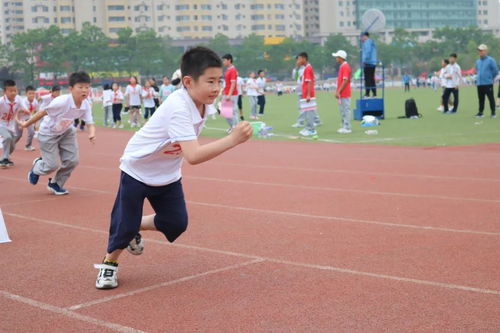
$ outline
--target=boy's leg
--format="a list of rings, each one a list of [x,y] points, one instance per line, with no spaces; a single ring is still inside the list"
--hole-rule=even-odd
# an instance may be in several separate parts
[[[302,112],[305,113],[305,129],[312,132],[313,131],[315,131],[314,119],[314,115],[315,115],[313,110],[308,111]]]
[[[485,97],[485,93],[483,87],[485,86],[477,86],[478,95],[479,103],[479,113],[477,114],[481,115],[483,114],[484,108]]]
[[[62,188],[68,179],[73,171],[79,163],[78,148],[75,131],[74,129],[70,128],[65,133],[61,135],[59,142],[59,149],[61,164],[54,177],[52,181],[53,183],[57,183]]]
[[[32,171],[37,175],[46,175],[51,173],[58,169],[59,165],[59,143],[58,145],[59,136],[50,136],[39,134],[38,137],[41,155],[41,159],[36,162],[33,166]]]
[[[495,115],[496,113],[495,105],[494,92],[493,85],[488,86],[488,87],[486,95],[487,95],[489,101],[491,113],[491,115]]]
[[[15,130],[14,134],[15,138],[15,143],[19,142],[22,137],[23,132],[23,128],[18,124],[15,125]]]
[[[239,121],[239,117],[238,100],[238,95],[234,95],[230,97],[233,102],[233,114],[232,123],[232,127],[235,127]]]
[[[140,226],[147,230],[151,230],[151,216],[153,219],[155,229],[163,233],[169,242],[173,242],[187,229],[188,219],[187,211],[183,192],[181,180],[158,189],[158,193],[146,196],[150,203],[156,214],[143,219],[144,226]]]
[[[459,89],[457,88],[455,88],[452,90],[454,98],[453,104],[454,106],[453,112],[456,113],[458,111],[459,97]]]
[[[26,147],[31,147],[32,145],[33,140],[35,132],[34,124],[32,125],[30,125],[27,129],[28,134],[27,137]]]
[[[8,159],[10,155],[13,142],[15,141],[13,133],[6,128],[4,127],[0,127],[0,135],[3,139],[2,143],[3,149],[2,159],[0,160]]]
[[[119,188],[111,215],[111,220],[106,258],[116,262],[122,250],[126,248],[132,239],[136,236],[140,229],[142,218],[144,199],[146,196],[145,190],[147,186],[136,180],[122,171],[121,175]]]
[[[351,121],[350,104],[350,98],[341,98],[340,101],[340,106],[342,122],[342,128],[346,129],[347,130],[351,130],[351,124],[350,119]]]
[[[250,114],[252,118],[255,118],[257,115],[257,97],[255,96],[249,96],[250,110]]]
[[[448,112],[449,108],[448,107],[448,102],[450,94],[452,89],[448,88],[445,88],[443,96],[443,100],[444,112]]]

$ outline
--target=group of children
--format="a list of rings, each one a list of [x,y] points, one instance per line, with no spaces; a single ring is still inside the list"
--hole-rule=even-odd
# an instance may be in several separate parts
[[[169,98],[165,100],[146,124],[135,133],[128,143],[120,160],[120,183],[111,216],[111,224],[106,254],[101,264],[95,265],[99,270],[95,284],[97,289],[108,289],[118,287],[118,259],[124,248],[135,255],[141,254],[145,244],[139,231],[148,230],[162,232],[168,241],[173,242],[186,230],[188,220],[181,180],[181,167],[184,159],[191,164],[198,164],[207,161],[248,140],[252,135],[252,128],[248,122],[238,122],[228,136],[202,145],[198,139],[208,115],[214,112],[213,103],[221,91],[222,61],[212,50],[202,47],[194,47],[182,56],[180,76],[182,87],[172,92],[168,92]],[[88,124],[90,141],[95,143],[95,131],[90,103],[87,99],[90,88],[90,76],[83,71],[69,75],[69,94],[59,96],[36,111],[19,98],[14,81],[6,81],[0,108],[0,134],[4,141],[4,159],[10,162],[9,157],[15,146],[15,126],[29,128],[41,120],[38,137],[41,156],[35,159],[28,174],[29,183],[36,185],[40,176],[56,172],[48,183],[49,190],[58,195],[69,194],[63,187],[78,163],[78,148],[73,119],[82,119]],[[150,202],[155,214],[142,216],[144,199]],[[138,93],[136,79],[131,86]],[[109,101],[106,105],[109,115]],[[130,104],[136,108],[140,104]]]
[[[141,109],[144,105],[143,119],[148,120],[159,106],[176,88],[170,81],[167,76],[163,77],[163,84],[158,88],[154,79],[145,80],[142,86],[138,83],[137,77],[133,76],[129,80],[129,84],[126,86],[124,94],[121,90],[120,86],[116,82],[111,85],[105,84],[103,88],[104,127],[122,128],[124,127],[121,116],[124,104],[127,105],[126,109],[129,114],[129,121],[131,128],[143,126],[141,119]]]

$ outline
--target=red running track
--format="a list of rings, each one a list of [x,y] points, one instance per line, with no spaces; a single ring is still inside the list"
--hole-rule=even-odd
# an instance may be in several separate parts
[[[12,169],[0,170],[0,204],[12,242],[1,244],[2,281],[0,287],[0,332],[83,332],[87,331],[204,332],[417,332],[499,332],[500,326],[500,144],[463,147],[438,148],[324,144],[306,142],[252,141],[210,162],[197,166],[185,165],[183,181],[190,215],[190,229],[174,244],[169,244],[158,234],[145,232],[146,250],[141,257],[123,256],[120,266],[120,288],[104,291],[94,289],[95,270],[91,267],[101,259],[105,251],[109,218],[119,177],[118,160],[132,132],[99,129],[97,145],[91,146],[84,133],[79,133],[81,163],[67,184],[70,195],[57,198],[46,191],[44,177],[36,187],[27,183],[26,174],[37,152],[16,151],[12,157],[16,164]]]

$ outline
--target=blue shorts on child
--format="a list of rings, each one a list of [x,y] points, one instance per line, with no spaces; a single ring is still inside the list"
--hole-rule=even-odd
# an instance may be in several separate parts
[[[169,242],[173,242],[177,238],[187,229],[188,219],[187,211],[185,203],[181,180],[162,186],[149,186],[135,179],[122,171],[121,173],[119,189],[111,215],[110,233],[109,238],[107,252],[110,253],[118,249],[124,249],[139,231],[143,213],[143,208],[144,200],[147,198],[156,214],[154,220],[155,228],[164,234]]]

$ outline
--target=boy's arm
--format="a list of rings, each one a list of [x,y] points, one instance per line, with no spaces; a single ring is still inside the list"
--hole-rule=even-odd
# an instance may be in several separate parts
[[[344,77],[342,83],[340,87],[339,86],[336,92],[336,98],[339,99],[340,97],[341,92],[343,91],[348,82],[347,78]]]
[[[47,111],[45,110],[41,110],[36,113],[31,118],[26,121],[19,121],[18,119],[18,123],[22,128],[26,128],[35,123],[42,118],[47,115]]]
[[[182,141],[178,142],[181,147],[184,157],[188,163],[193,165],[205,162],[216,157],[226,151],[248,140],[251,136],[253,132],[252,128],[248,122],[244,121],[237,124],[230,135],[220,139],[201,146],[197,140]]]

